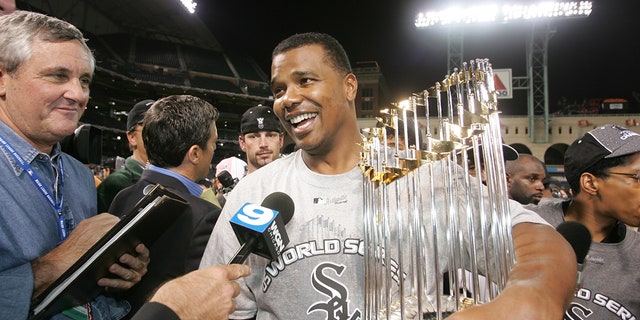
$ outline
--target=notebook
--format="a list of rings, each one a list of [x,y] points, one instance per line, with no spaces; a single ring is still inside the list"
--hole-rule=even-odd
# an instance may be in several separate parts
[[[120,256],[126,253],[135,253],[135,247],[142,242],[149,248],[162,234],[182,213],[189,204],[183,199],[158,184],[152,187],[143,198],[111,229],[99,240],[75,263],[32,302],[32,319],[39,319],[49,317],[69,308],[89,302],[99,295],[102,290],[97,284],[98,279],[105,277],[113,277],[107,269],[116,262]]]

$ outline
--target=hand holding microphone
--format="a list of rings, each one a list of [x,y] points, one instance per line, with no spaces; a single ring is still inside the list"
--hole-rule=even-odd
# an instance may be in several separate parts
[[[282,253],[289,241],[284,225],[292,218],[295,208],[293,201],[287,194],[280,192],[274,192],[266,197],[260,206],[249,203],[245,203],[230,220],[231,225],[241,245],[240,249],[236,253],[228,264],[243,263],[251,252],[266,258],[274,260]]]

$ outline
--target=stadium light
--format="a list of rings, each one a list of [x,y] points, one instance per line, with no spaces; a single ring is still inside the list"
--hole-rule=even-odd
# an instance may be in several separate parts
[[[498,22],[505,23],[520,20],[528,20],[540,18],[573,17],[585,17],[590,15],[592,11],[592,1],[553,2],[549,1],[545,1],[539,3],[527,5],[521,4],[507,4],[500,6],[496,4],[487,4],[473,5],[464,7],[460,6],[453,6],[441,11],[431,11],[418,13],[415,23],[415,27],[422,28],[438,25],[467,24],[482,23],[493,23]]]
[[[191,0],[180,0],[180,1],[187,11],[192,14],[195,13],[195,10],[197,6],[197,4],[195,1]]]
[[[463,46],[464,32],[462,26],[483,23],[499,23],[503,24],[519,21],[530,21],[531,33],[526,44],[527,48],[526,52],[527,72],[526,76],[512,78],[512,86],[518,89],[527,90],[527,100],[529,116],[529,134],[531,142],[538,143],[545,143],[549,141],[549,110],[547,58],[547,50],[549,39],[556,32],[551,21],[569,18],[582,18],[587,17],[592,13],[593,7],[592,1],[548,1],[540,0],[536,3],[514,3],[514,1],[503,1],[492,0],[495,2],[478,2],[466,5],[455,5],[441,11],[419,12],[414,23],[417,28],[425,28],[433,26],[452,26],[448,30],[448,59],[447,70],[450,72],[463,66]]]

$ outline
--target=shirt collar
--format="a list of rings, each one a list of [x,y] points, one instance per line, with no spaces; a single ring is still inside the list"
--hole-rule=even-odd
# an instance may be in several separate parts
[[[4,122],[0,121],[0,134],[17,152],[27,163],[32,163],[34,159],[39,156],[43,158],[50,156],[39,151],[7,125]],[[22,166],[18,163],[8,151],[1,147],[0,149],[11,165],[16,176],[20,175],[23,170]],[[54,146],[52,150],[51,158],[56,159],[61,153],[61,148],[59,143]]]
[[[203,193],[202,187],[195,182],[173,171],[163,168],[149,164],[146,169],[164,174],[175,178],[179,180],[188,190],[193,196],[198,197]]]
[[[620,221],[616,221],[616,225],[609,235],[602,240],[601,243],[617,243],[623,241],[626,236],[626,225]]]

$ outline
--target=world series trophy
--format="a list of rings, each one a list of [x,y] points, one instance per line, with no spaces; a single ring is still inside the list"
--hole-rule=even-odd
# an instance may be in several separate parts
[[[453,312],[490,301],[502,291],[514,261],[505,167],[492,66],[487,59],[477,59],[464,64],[461,70],[456,70],[427,90],[412,95],[408,100],[383,111],[375,128],[364,128],[360,166],[365,177],[363,190],[365,231],[365,319],[443,319]],[[469,174],[470,164],[478,164],[476,177]],[[405,150],[396,149],[403,138],[407,146]]]

